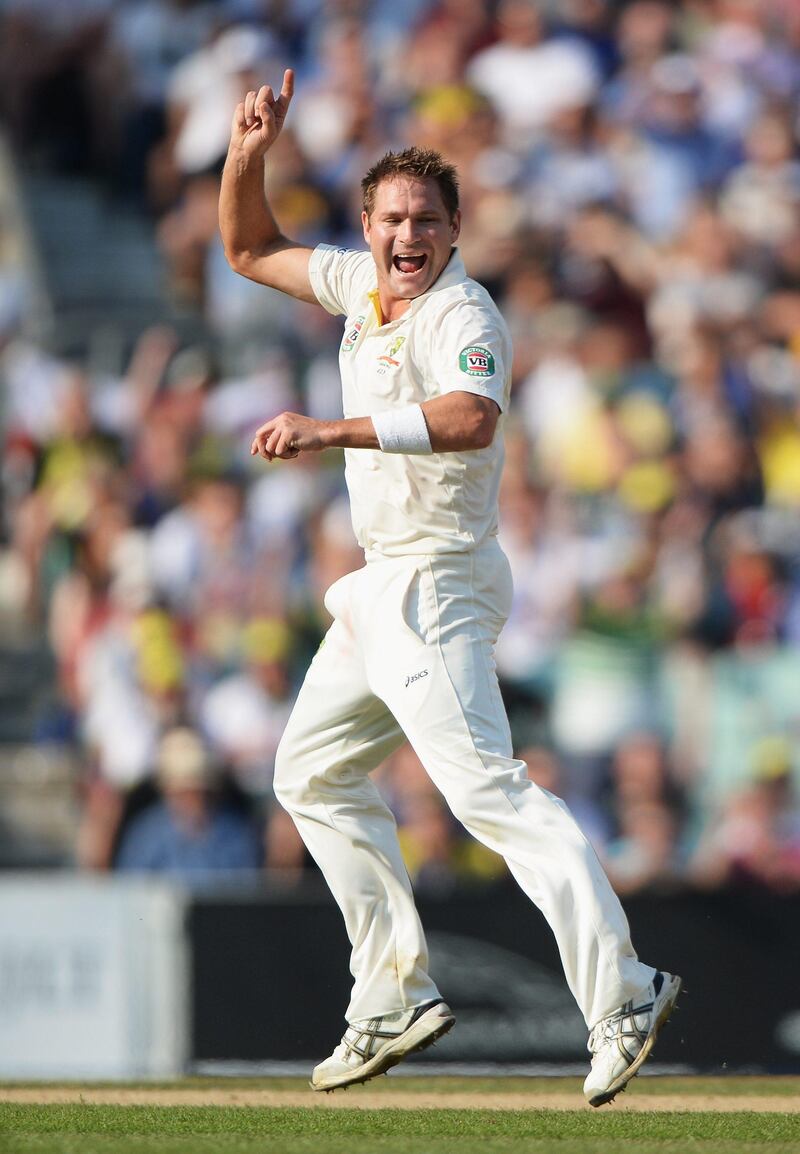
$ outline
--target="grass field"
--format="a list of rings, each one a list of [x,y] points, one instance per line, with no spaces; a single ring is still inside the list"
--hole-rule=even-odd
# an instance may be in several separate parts
[[[328,1095],[313,1095],[301,1079],[191,1080],[166,1085],[0,1085],[0,1154],[229,1154],[284,1152],[290,1154],[451,1154],[474,1151],[484,1154],[598,1154],[609,1151],[631,1154],[735,1154],[800,1152],[800,1078],[641,1078],[611,1106],[594,1111],[583,1104],[578,1079],[388,1077],[364,1087]]]

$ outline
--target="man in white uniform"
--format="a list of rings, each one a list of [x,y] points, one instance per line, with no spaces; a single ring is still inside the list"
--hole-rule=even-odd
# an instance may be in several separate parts
[[[611,1100],[637,1072],[674,1004],[681,980],[639,962],[630,942],[627,920],[597,859],[563,803],[528,780],[524,763],[515,759],[494,668],[493,647],[510,607],[511,583],[508,563],[497,543],[497,495],[503,459],[501,428],[509,400],[511,349],[507,328],[485,289],[467,277],[455,246],[461,225],[455,171],[437,154],[413,149],[383,157],[364,178],[362,224],[369,252],[298,246],[281,235],[264,196],[264,157],[281,130],[291,98],[294,76],[287,70],[279,96],[267,86],[249,94],[235,111],[220,200],[220,223],[228,261],[241,274],[346,317],[340,355],[345,418],[327,422],[285,412],[257,430],[251,451],[269,460],[343,446],[354,525],[367,565],[333,584],[325,599],[334,622],[310,667],[278,751],[275,794],[290,813],[342,910],[352,947],[353,989],[343,1041],[312,1073],[312,1088],[324,1091],[368,1080],[450,1030],[455,1021],[427,970],[427,951],[391,814],[368,775],[406,737],[465,828],[504,858],[517,882],[543,912],[555,935],[567,980],[587,1022],[593,1059],[584,1092],[593,1106]]]

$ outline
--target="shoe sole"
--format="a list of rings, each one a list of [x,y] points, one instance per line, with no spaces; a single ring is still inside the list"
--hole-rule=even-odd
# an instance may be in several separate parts
[[[660,1031],[671,1015],[682,986],[681,977],[672,975],[659,994],[657,1001],[661,1001],[655,1020],[639,1053],[629,1067],[601,1094],[597,1094],[589,1099],[589,1104],[595,1108],[612,1101],[615,1096],[626,1088],[628,1082],[635,1076],[652,1051]]]
[[[423,1014],[405,1031],[395,1039],[385,1043],[367,1063],[348,1074],[308,1083],[314,1091],[328,1091],[363,1083],[386,1072],[410,1055],[423,1050],[433,1044],[454,1026],[456,1019],[446,1004],[440,1003]]]

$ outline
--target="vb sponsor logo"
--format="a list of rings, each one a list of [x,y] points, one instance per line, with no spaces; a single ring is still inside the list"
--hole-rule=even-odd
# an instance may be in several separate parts
[[[360,315],[355,320],[351,328],[346,333],[342,342],[341,351],[344,353],[350,352],[357,341],[366,318],[364,315]]]
[[[406,688],[426,677],[430,674],[428,669],[424,669],[406,677],[405,684]]]
[[[495,363],[493,355],[488,349],[478,346],[471,346],[461,351],[459,358],[459,366],[462,371],[471,376],[484,377],[492,376],[495,371]]]

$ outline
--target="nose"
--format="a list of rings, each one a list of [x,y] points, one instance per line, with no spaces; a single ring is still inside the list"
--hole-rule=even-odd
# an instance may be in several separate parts
[[[398,230],[397,237],[400,242],[407,244],[413,243],[419,236],[417,225],[414,219],[410,217],[406,217],[402,221]]]

